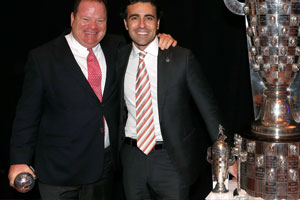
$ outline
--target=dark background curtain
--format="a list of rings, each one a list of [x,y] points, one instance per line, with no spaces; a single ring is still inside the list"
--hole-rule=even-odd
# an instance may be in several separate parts
[[[168,33],[178,40],[178,45],[191,49],[199,60],[210,84],[211,84],[221,110],[226,134],[231,137],[234,133],[242,133],[250,129],[250,124],[253,119],[253,111],[247,52],[245,28],[245,18],[231,13],[225,6],[222,0],[162,0],[163,15],[160,32]],[[73,4],[73,0],[53,0],[49,1],[41,0],[18,1],[5,1],[2,5],[1,29],[2,39],[1,91],[1,104],[2,108],[0,150],[0,198],[20,198],[29,199],[38,197],[36,190],[28,194],[22,195],[18,194],[8,187],[7,175],[9,164],[9,141],[11,133],[11,128],[17,102],[21,94],[23,78],[23,68],[27,57],[28,51],[60,35],[65,29],[70,27],[70,15]],[[122,21],[119,16],[121,0],[108,0],[108,33],[121,34],[127,34]],[[193,188],[193,199],[201,199],[208,194],[200,194],[198,186],[207,182],[210,190],[210,165],[203,159],[206,177],[201,177]],[[206,145],[204,149],[206,155]],[[207,146],[211,145],[208,141]]]

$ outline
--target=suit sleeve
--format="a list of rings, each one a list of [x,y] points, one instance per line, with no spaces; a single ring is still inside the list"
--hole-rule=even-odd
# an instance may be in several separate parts
[[[207,128],[209,132],[210,137],[212,141],[216,140],[218,132],[218,126],[220,122],[220,119],[218,107],[212,91],[206,79],[206,78],[201,69],[201,67],[194,55],[193,55],[189,49],[187,57],[187,80],[189,89],[198,108],[205,122]]]
[[[37,136],[42,108],[42,85],[41,76],[38,70],[38,65],[33,56],[29,55],[27,63],[25,67],[25,74],[23,86],[22,95],[17,106],[15,119],[13,124],[10,148],[10,164],[29,164],[31,163],[37,141]]]

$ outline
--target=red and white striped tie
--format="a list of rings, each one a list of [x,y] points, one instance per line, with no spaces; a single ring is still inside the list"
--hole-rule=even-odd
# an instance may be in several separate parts
[[[147,155],[149,154],[156,144],[154,128],[154,121],[152,103],[150,83],[149,76],[146,69],[144,60],[145,54],[144,52],[139,52],[139,62],[136,79],[136,116],[137,138],[137,147]]]

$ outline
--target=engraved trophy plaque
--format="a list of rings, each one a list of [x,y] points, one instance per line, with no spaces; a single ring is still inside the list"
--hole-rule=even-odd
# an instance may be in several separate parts
[[[242,147],[243,151],[247,151],[247,161],[241,164],[241,187],[247,191],[248,195],[255,197],[260,197],[266,199],[300,199],[300,183],[299,179],[300,171],[300,158],[299,153],[300,143],[299,114],[300,108],[299,104],[300,84],[296,76],[300,66],[300,0],[246,0],[244,4],[236,0],[223,0],[229,10],[238,15],[245,15],[248,50],[255,120],[252,124],[249,132],[242,134],[243,142]]]
[[[223,131],[224,131],[223,127],[219,124],[219,134],[217,139],[213,145],[213,146],[208,148],[207,153],[207,160],[212,166],[212,173],[213,179],[217,180],[216,181],[216,184],[212,191],[212,192],[217,193],[226,193],[229,191],[228,190],[225,185],[225,182],[228,177],[228,167],[234,163],[234,157],[230,157],[230,148],[228,144],[225,141],[227,137],[224,135]]]

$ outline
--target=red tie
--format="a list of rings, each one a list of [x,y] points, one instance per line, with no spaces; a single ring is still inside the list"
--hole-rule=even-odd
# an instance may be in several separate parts
[[[100,101],[101,103],[102,101],[102,91],[101,86],[102,74],[100,66],[96,57],[92,50],[92,49],[88,48],[89,53],[87,57],[88,76],[88,81],[90,85]]]
[[[101,88],[102,74],[100,66],[96,57],[92,50],[92,49],[88,48],[89,53],[87,57],[88,76],[88,81],[93,90],[97,96],[100,102],[102,103],[102,90]],[[104,125],[104,136],[105,134],[105,118],[103,115]]]

